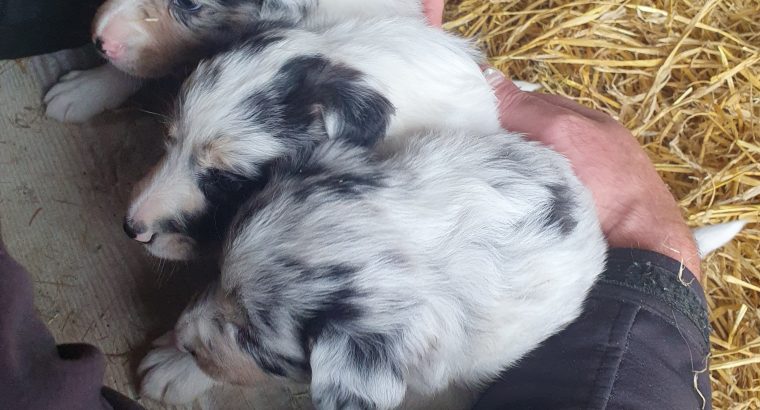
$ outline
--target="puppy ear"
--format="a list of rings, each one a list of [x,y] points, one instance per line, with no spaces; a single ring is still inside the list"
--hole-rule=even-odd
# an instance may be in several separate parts
[[[406,384],[403,377],[403,371],[393,352],[394,342],[392,337],[380,334],[360,335],[350,334],[335,328],[326,328],[317,339],[311,351],[311,391],[315,407],[319,409],[337,408],[344,409],[378,409],[397,408],[403,401],[406,390]]]
[[[320,88],[321,102],[324,106],[323,117],[327,134],[331,138],[343,139],[360,146],[371,146],[385,137],[390,118],[394,111],[394,107],[388,99],[365,84],[360,73],[348,67],[333,65]]]
[[[361,72],[341,64],[332,62],[321,55],[294,58],[282,66],[278,77],[280,93],[288,119],[292,122],[308,121],[309,130],[316,126],[323,126],[323,131],[329,138],[344,139],[360,146],[370,146],[384,137],[394,108],[389,100],[366,83]]]

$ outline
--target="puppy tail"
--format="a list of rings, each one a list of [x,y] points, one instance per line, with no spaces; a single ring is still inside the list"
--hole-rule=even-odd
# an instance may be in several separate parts
[[[733,222],[723,223],[696,228],[692,230],[698,249],[701,259],[710,253],[731,241],[746,225],[747,221],[738,220]]]

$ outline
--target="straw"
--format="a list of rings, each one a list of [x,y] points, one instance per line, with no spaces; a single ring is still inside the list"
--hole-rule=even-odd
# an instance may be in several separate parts
[[[545,92],[566,96],[590,107],[606,112],[626,125],[640,141],[681,206],[691,227],[746,218],[751,222],[734,242],[704,260],[704,283],[710,309],[712,355],[710,376],[713,384],[712,402],[715,409],[760,409],[760,229],[756,223],[760,218],[760,0],[652,1],[647,2],[567,0],[453,0],[448,2],[445,28],[477,39],[493,64],[513,78],[542,84]]]

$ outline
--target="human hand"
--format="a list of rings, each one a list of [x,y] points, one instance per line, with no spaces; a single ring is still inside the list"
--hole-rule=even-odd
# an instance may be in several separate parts
[[[582,106],[566,98],[546,94],[522,92],[496,69],[487,69],[484,73],[493,87],[499,100],[502,126],[507,130],[523,133],[529,138],[546,144],[567,157],[571,162],[575,173],[593,195],[602,228],[611,247],[630,247],[654,251],[680,261],[696,276],[700,278],[700,260],[694,239],[670,191],[656,172],[650,160],[630,132],[619,123],[605,114]],[[431,24],[441,26],[444,0],[423,0],[425,12]]]
[[[442,25],[443,14],[444,8],[444,0],[423,0],[422,2],[425,16],[426,16],[431,25],[438,27]]]
[[[552,95],[522,92],[496,69],[487,69],[485,75],[493,87],[499,100],[502,126],[511,131],[523,133],[529,138],[539,141],[561,153],[570,160],[576,174],[593,195],[602,228],[611,247],[629,247],[655,251],[680,261],[699,278],[700,260],[694,238],[666,184],[660,178],[646,154],[629,131],[618,122],[607,115],[583,106],[563,97]]]

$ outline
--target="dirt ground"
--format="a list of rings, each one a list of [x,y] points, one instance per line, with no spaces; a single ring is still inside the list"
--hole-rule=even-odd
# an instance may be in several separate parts
[[[0,222],[4,239],[11,254],[31,272],[34,284],[36,309],[59,343],[86,342],[98,346],[108,357],[104,384],[136,399],[135,370],[151,341],[169,329],[189,298],[215,272],[210,263],[173,264],[158,262],[126,237],[121,228],[124,213],[132,186],[161,155],[162,127],[156,117],[130,108],[102,115],[90,123],[82,125],[61,124],[45,117],[41,101],[43,93],[68,68],[91,66],[95,60],[86,51],[78,50],[14,61],[0,61]],[[187,408],[262,409],[298,409],[311,407],[306,388],[273,380],[251,389],[219,388]],[[163,408],[156,402],[141,401],[147,408]]]

